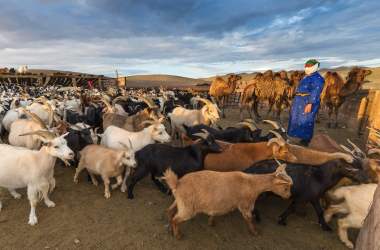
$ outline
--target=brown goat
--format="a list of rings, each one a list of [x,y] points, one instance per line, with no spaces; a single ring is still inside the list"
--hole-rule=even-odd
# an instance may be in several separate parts
[[[265,160],[274,158],[292,163],[315,165],[320,165],[332,160],[338,159],[342,159],[350,163],[353,161],[353,157],[347,153],[337,152],[329,153],[311,149],[291,144],[283,143],[274,143],[271,145],[265,142],[255,143],[244,143],[230,144],[222,142],[217,142],[222,145],[223,151],[217,154],[211,153],[206,156],[204,163],[204,168],[208,170],[221,171],[223,172],[228,171],[241,171],[251,166],[255,163]]]
[[[132,116],[127,117],[125,116],[113,113],[105,113],[103,116],[103,128],[104,130],[111,125],[122,128],[128,131],[135,132],[141,131],[146,125],[142,122],[149,120],[156,120],[160,118],[161,116],[157,114],[156,110],[150,109],[151,108],[147,108],[143,110]]]
[[[206,157],[204,163],[204,167],[206,170],[223,171],[221,172],[234,171],[240,171],[245,169],[258,162],[263,160],[276,158],[282,160],[290,162],[294,162],[298,159],[288,150],[288,145],[282,139],[274,138],[267,142],[251,143],[239,143],[233,144],[218,142],[220,144],[225,144],[222,145],[223,151],[220,153],[209,153]]]
[[[289,152],[296,156],[297,160],[296,161],[291,163],[295,163],[313,165],[320,165],[332,160],[340,159],[344,160],[349,163],[353,163],[353,157],[350,155],[345,153],[339,152],[334,152],[330,153],[303,147],[297,145],[289,144],[288,147]]]
[[[291,185],[293,184],[292,180],[285,171],[286,165],[284,164],[277,168],[276,173],[257,175],[252,175],[239,172],[224,172],[224,173],[206,170],[187,174],[179,180],[175,173],[169,169],[165,172],[164,177],[174,196],[175,200],[168,210],[168,216],[174,236],[178,239],[181,237],[178,224],[190,219],[199,213],[204,213],[209,215],[209,224],[213,226],[213,217],[225,214],[238,208],[247,223],[251,234],[257,235],[256,228],[252,221],[252,212],[254,208],[256,200],[261,193],[270,191],[284,198],[289,198]]]
[[[78,176],[82,170],[87,169],[91,178],[93,184],[96,186],[99,184],[94,175],[95,174],[101,176],[103,180],[105,188],[105,193],[104,195],[107,199],[111,197],[111,194],[109,188],[110,178],[116,177],[117,183],[112,185],[112,189],[115,189],[122,184],[123,180],[123,173],[125,168],[127,168],[125,175],[127,175],[130,173],[131,169],[135,167],[136,163],[133,148],[125,146],[126,150],[119,150],[107,148],[103,146],[94,144],[87,146],[80,152],[81,156],[74,178],[74,182],[78,184]]]

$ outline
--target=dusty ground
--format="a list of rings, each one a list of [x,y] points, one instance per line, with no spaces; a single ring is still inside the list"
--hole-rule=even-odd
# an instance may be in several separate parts
[[[236,249],[345,249],[335,232],[324,232],[319,227],[313,209],[308,205],[306,217],[295,215],[289,217],[288,226],[284,227],[276,224],[277,217],[287,206],[288,202],[274,197],[261,201],[257,205],[262,215],[262,222],[257,226],[261,233],[260,237],[253,237],[248,233],[247,226],[238,212],[233,213],[217,218],[215,227],[208,227],[206,216],[200,215],[180,226],[185,237],[179,241],[173,238],[168,232],[165,211],[172,201],[172,197],[167,196],[159,192],[147,178],[135,187],[135,200],[128,200],[125,195],[118,190],[114,191],[110,200],[106,200],[103,196],[103,186],[95,187],[86,181],[84,173],[79,184],[74,184],[72,180],[74,173],[73,168],[64,168],[58,165],[56,172],[57,188],[50,197],[56,204],[56,208],[48,208],[41,202],[37,209],[39,224],[32,227],[27,224],[29,209],[29,204],[25,196],[25,190],[21,191],[24,197],[20,200],[14,200],[4,189],[0,194],[3,205],[3,209],[0,214],[0,243],[1,249]],[[354,138],[354,132],[346,129],[337,129],[327,131],[342,143],[347,136]],[[223,126],[237,120],[236,111],[227,113],[230,119],[222,121]],[[317,130],[324,130],[322,123]],[[336,225],[334,221],[333,226],[335,231]]]

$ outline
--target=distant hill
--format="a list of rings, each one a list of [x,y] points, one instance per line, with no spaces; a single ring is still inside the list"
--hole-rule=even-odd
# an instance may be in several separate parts
[[[185,77],[170,75],[135,75],[131,76],[126,76],[126,87],[157,87],[161,86],[170,87],[178,87],[182,88],[191,87],[197,85],[209,84],[211,82],[203,79],[197,79]]]

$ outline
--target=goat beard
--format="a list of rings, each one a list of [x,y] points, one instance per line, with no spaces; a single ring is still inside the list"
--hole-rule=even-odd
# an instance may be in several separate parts
[[[315,65],[310,67],[306,67],[304,68],[306,75],[309,75],[317,71],[318,71],[319,67],[318,63],[317,65],[316,63]]]

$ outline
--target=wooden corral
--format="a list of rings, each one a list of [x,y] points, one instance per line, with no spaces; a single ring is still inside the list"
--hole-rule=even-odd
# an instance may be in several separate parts
[[[102,75],[97,75],[87,74],[68,72],[43,72],[37,73],[29,72],[25,74],[0,72],[0,84],[17,84],[31,86],[47,86],[51,85],[70,86],[87,86],[89,81],[93,83],[93,86],[103,89],[110,85],[115,85],[115,80],[112,78],[106,77]]]

